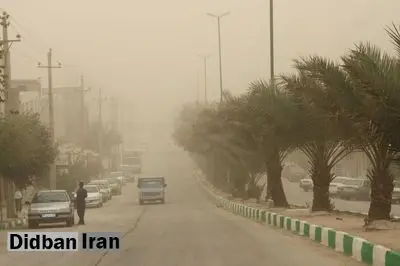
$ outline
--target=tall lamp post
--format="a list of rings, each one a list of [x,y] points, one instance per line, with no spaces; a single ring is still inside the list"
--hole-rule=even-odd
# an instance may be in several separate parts
[[[274,76],[274,6],[273,8],[274,1],[272,0],[270,0],[270,23],[270,73],[271,83],[273,84],[275,83]]]
[[[207,15],[208,15],[216,19],[217,19],[218,34],[218,38],[219,56],[219,66],[220,84],[220,102],[224,101],[223,100],[223,87],[222,70],[221,47],[221,43],[220,24],[220,20],[224,17],[230,14],[230,12],[228,12],[218,15],[216,15],[211,13],[207,13]]]
[[[207,95],[207,59],[212,55],[206,54],[208,55],[204,55],[198,54],[199,57],[203,59],[204,69],[204,102],[206,103],[208,102]]]

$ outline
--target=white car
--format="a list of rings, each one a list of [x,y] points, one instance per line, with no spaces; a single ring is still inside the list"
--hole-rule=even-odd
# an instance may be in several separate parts
[[[111,187],[108,181],[106,180],[93,180],[87,185],[97,185],[100,187],[100,191],[103,195],[103,202],[107,201],[112,199],[112,192]]]
[[[348,177],[338,176],[339,177],[335,177],[331,182],[329,186],[329,194],[333,196],[337,195],[340,187],[342,187],[346,180],[352,179]]]
[[[103,197],[101,192],[100,191],[99,186],[95,185],[85,185],[84,188],[85,189],[87,190],[87,198],[85,199],[85,203],[86,207],[102,207],[103,205]]]
[[[400,204],[400,181],[394,181],[394,187],[392,195],[392,200],[394,204]]]

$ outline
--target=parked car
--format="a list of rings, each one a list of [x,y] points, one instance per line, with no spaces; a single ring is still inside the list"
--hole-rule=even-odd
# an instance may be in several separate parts
[[[394,187],[392,195],[392,200],[394,204],[400,204],[400,181],[394,181]]]
[[[44,224],[65,222],[68,227],[74,226],[74,203],[66,190],[40,190],[34,194],[31,202],[25,202],[25,204],[29,205],[28,214],[28,228],[37,228],[40,224]]]
[[[344,185],[345,180],[352,179],[348,177],[338,176],[339,177],[335,177],[331,182],[329,188],[329,194],[332,196],[337,196],[338,192],[338,188]]]
[[[299,187],[303,189],[306,193],[307,192],[313,188],[313,182],[311,178],[304,178],[300,180]]]
[[[106,180],[91,180],[88,185],[90,185],[94,184],[100,186],[100,190],[103,195],[105,194],[105,197],[103,197],[104,201],[104,202],[112,199],[112,193],[110,185],[108,181]]]
[[[121,182],[117,178],[111,177],[103,179],[106,180],[109,182],[111,189],[112,194],[115,195],[121,195],[122,193],[122,186]]]
[[[85,185],[84,188],[87,192],[87,198],[85,199],[85,203],[86,207],[102,207],[103,205],[103,198],[102,194],[98,185]]]
[[[338,187],[338,192],[337,194],[339,198],[347,200],[369,200],[370,198],[370,186],[371,184],[369,179],[363,178],[348,178],[350,179],[343,180],[343,184]]]

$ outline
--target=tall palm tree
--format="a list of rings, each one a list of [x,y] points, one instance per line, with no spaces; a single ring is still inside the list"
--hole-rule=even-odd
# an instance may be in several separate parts
[[[266,168],[267,178],[267,189],[268,187],[267,197],[271,198],[274,202],[275,206],[286,207],[288,204],[284,191],[281,178],[283,161],[291,150],[293,146],[291,140],[296,138],[296,133],[293,129],[297,126],[294,125],[299,122],[296,118],[297,116],[297,107],[295,103],[291,101],[287,94],[275,86],[261,80],[251,83],[248,93],[247,117],[250,123],[251,129],[254,138],[259,145],[261,149]]]
[[[296,131],[298,137],[295,144],[304,154],[308,159],[310,176],[313,181],[313,194],[312,211],[331,211],[332,205],[330,201],[329,186],[334,177],[332,170],[338,162],[350,153],[351,149],[346,140],[337,129],[338,127],[338,120],[333,116],[326,112],[330,105],[329,93],[322,84],[313,79],[303,70],[305,66],[312,63],[313,58],[300,60],[295,60],[295,67],[299,70],[297,74],[281,76],[282,83],[285,90],[288,91],[292,98],[298,105],[298,118],[302,117],[302,122],[299,126]]]
[[[371,182],[371,202],[368,217],[369,221],[381,219],[390,219],[391,205],[391,199],[393,188],[392,178],[389,167],[395,153],[391,148],[390,133],[386,130],[390,128],[390,115],[385,107],[392,102],[389,97],[379,97],[375,95],[383,95],[388,91],[398,88],[400,84],[397,83],[399,70],[397,60],[382,52],[375,46],[360,43],[341,59],[344,65],[340,66],[329,60],[317,56],[310,58],[306,64],[302,64],[300,68],[311,78],[322,84],[330,97],[331,104],[326,110],[333,116],[337,117],[343,131],[349,133],[350,140],[362,150],[370,160],[371,165],[367,175]]]

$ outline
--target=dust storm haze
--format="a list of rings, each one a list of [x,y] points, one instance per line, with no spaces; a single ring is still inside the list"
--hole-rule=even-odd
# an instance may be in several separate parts
[[[46,0],[3,0],[0,7],[11,15],[10,38],[19,32],[22,36],[22,41],[13,45],[11,53],[13,79],[42,78],[42,84],[46,88],[47,72],[36,67],[37,62],[46,62],[46,51],[52,47],[54,60],[63,63],[63,69],[54,70],[54,87],[79,84],[80,74],[85,74],[85,86],[93,88],[86,96],[87,103],[91,108],[91,117],[96,115],[97,88],[102,87],[106,96],[117,96],[120,102],[122,127],[127,130],[132,127],[140,128],[143,123],[150,124],[153,131],[165,129],[183,103],[196,101],[197,76],[200,76],[200,88],[203,88],[203,64],[197,53],[212,54],[208,62],[208,100],[219,100],[217,21],[205,14],[209,12],[217,14],[229,11],[230,15],[221,19],[222,55],[224,89],[236,94],[244,91],[250,81],[261,78],[269,79],[269,1],[265,0],[157,0],[137,1],[117,0],[113,1],[77,0],[62,1]],[[275,73],[290,71],[293,58],[304,55],[315,54],[336,58],[354,43],[361,40],[367,40],[391,51],[391,46],[383,29],[397,18],[400,5],[398,0],[377,1],[373,0],[275,0]]]

